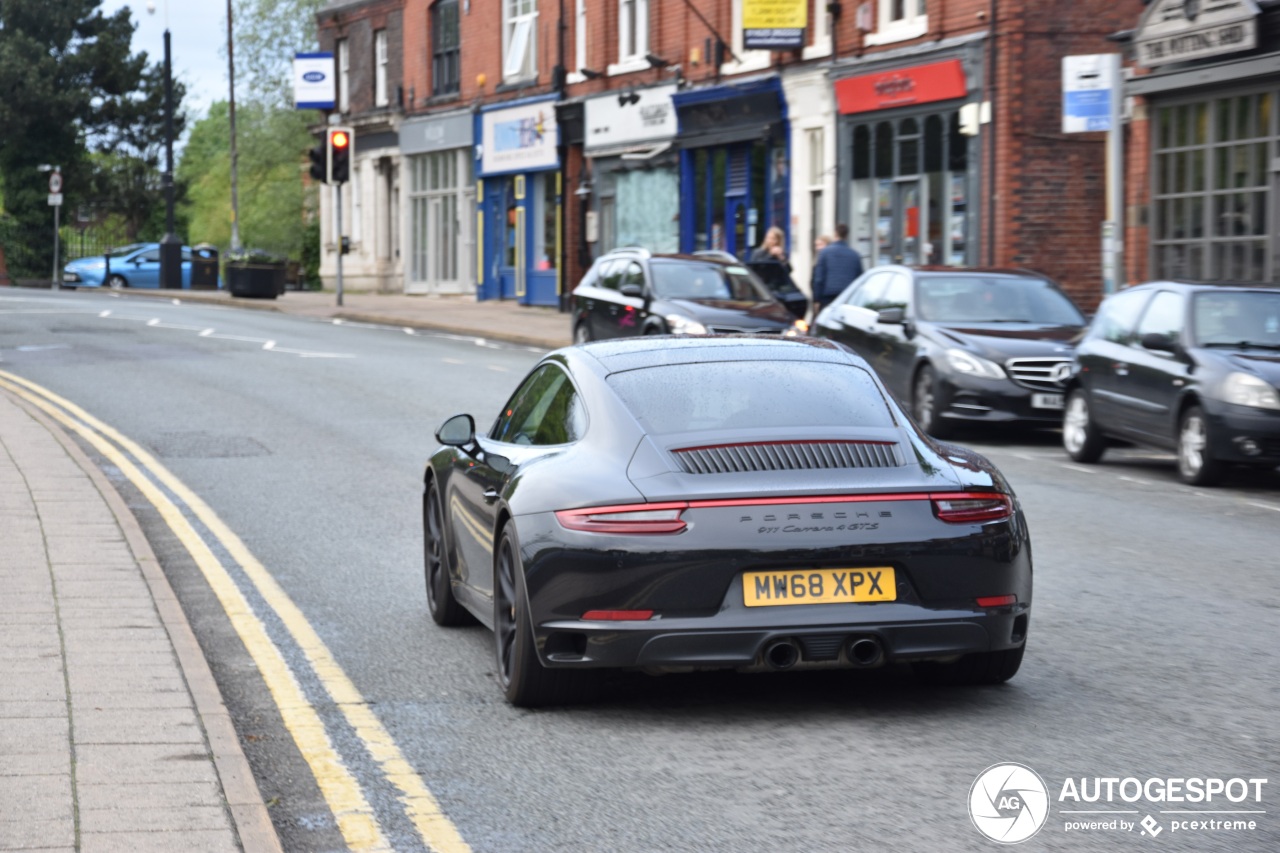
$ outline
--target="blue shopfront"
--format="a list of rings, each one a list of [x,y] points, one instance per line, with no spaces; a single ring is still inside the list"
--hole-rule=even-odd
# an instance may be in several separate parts
[[[558,305],[560,291],[561,185],[554,97],[525,100],[479,111],[476,118],[477,215],[478,299],[512,299],[528,305]]]
[[[745,259],[761,243],[769,226],[781,226],[789,241],[790,161],[785,99],[780,78],[775,76],[751,81],[676,93],[672,97],[678,115],[681,178],[680,251],[722,250]]]

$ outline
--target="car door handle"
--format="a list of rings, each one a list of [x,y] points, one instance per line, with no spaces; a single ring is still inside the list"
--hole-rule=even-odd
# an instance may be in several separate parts
[[[1113,368],[1114,374],[1118,376],[1127,376],[1129,372],[1127,363],[1114,363]]]
[[[483,491],[483,497],[487,503],[492,503],[500,496],[497,490],[490,488]]]

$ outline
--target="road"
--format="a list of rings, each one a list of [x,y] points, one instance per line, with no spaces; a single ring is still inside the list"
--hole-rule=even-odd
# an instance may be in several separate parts
[[[1027,511],[1035,548],[1036,598],[1026,659],[1016,679],[1000,688],[946,690],[921,686],[905,670],[757,675],[618,675],[596,705],[535,711],[508,708],[495,683],[491,636],[481,628],[441,630],[425,614],[421,561],[421,474],[435,428],[450,414],[470,411],[484,425],[540,354],[530,349],[456,337],[101,294],[0,292],[0,369],[83,409],[140,452],[122,452],[120,440],[88,445],[141,520],[209,657],[286,850],[342,850],[359,835],[358,820],[334,817],[342,789],[378,837],[396,850],[555,851],[702,851],[991,850],[966,810],[971,784],[991,764],[1017,761],[1037,771],[1049,788],[1051,814],[1028,850],[1280,850],[1280,679],[1280,473],[1246,474],[1213,491],[1179,485],[1169,455],[1116,449],[1098,467],[1070,464],[1051,435],[962,436],[1005,470]],[[1267,778],[1259,802],[1073,804],[1058,797],[1067,778]],[[1165,831],[1157,839],[1119,830],[1066,831],[1072,811],[1093,809],[1132,821],[1223,817],[1165,813],[1177,810],[1252,810],[1255,830]],[[307,708],[279,701],[292,679]],[[251,612],[228,615],[227,596],[241,595]],[[157,509],[155,494],[176,507],[180,525]],[[234,589],[209,580],[216,564]],[[77,415],[84,433],[108,434]],[[273,676],[271,648],[287,668]],[[338,765],[318,759],[327,742]]]

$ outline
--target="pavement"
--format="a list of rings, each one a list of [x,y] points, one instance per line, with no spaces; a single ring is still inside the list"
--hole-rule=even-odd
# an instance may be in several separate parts
[[[281,847],[224,703],[192,630],[139,525],[112,484],[63,429],[15,391],[0,384],[0,851],[28,850],[137,853],[182,851],[281,851]],[[123,298],[156,298],[228,305],[327,319],[375,323],[479,337],[550,349],[572,343],[568,315],[549,308],[523,306],[507,301],[476,302],[474,298],[351,293],[339,308],[335,293],[291,291],[274,300],[236,298],[223,291],[137,291],[125,291]]]

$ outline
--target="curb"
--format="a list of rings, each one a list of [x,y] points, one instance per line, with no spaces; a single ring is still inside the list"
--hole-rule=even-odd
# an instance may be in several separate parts
[[[118,491],[75,441],[41,411],[19,397],[6,395],[47,429],[88,476],[111,510],[143,574],[160,617],[171,640],[181,669],[204,729],[232,822],[244,853],[283,853],[279,839],[212,673],[187,619],[142,529]]]

